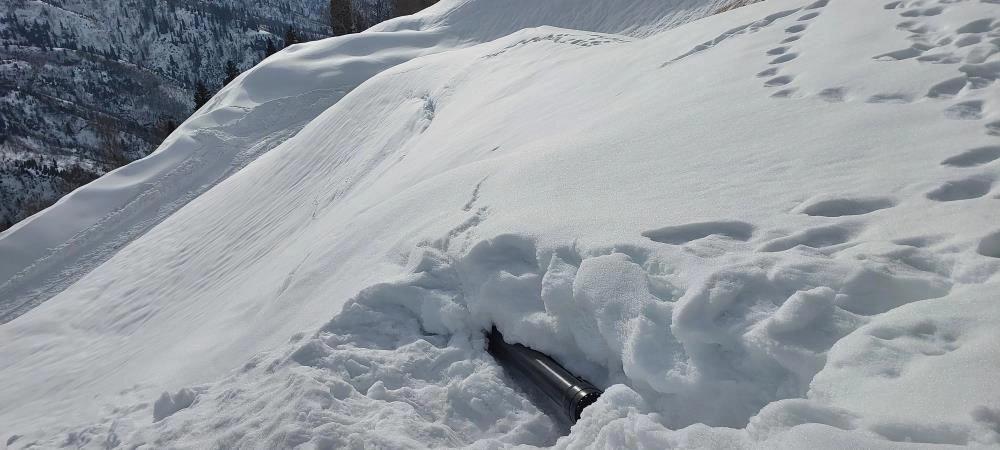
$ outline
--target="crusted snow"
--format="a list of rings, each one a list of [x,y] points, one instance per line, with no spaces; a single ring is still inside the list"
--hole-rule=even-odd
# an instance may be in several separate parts
[[[0,327],[0,421],[11,448],[71,445],[87,448],[368,448],[553,446],[563,448],[893,448],[929,445],[1000,446],[1000,302],[999,111],[1000,9],[994,1],[904,2],[770,0],[661,31],[712,9],[704,5],[635,2],[630,14],[596,14],[574,2],[468,0],[441,3],[419,16],[394,20],[369,33],[292,47],[244,75],[173,136],[174,142],[233,126],[263,136],[292,122],[274,121],[259,105],[339,87],[345,77],[359,84],[319,114],[284,109],[305,127],[162,220],[58,295]],[[572,428],[505,373],[484,351],[483,329],[494,323],[511,339],[544,351],[607,391]],[[89,204],[80,194],[49,210],[51,226],[74,218],[58,209]],[[45,214],[0,238],[43,231]],[[122,192],[111,176],[96,183],[110,195]],[[376,49],[387,58],[394,64],[373,63],[367,54]],[[171,143],[151,158],[178,153]]]

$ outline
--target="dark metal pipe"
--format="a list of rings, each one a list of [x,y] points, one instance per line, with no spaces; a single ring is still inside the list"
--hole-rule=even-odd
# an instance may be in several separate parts
[[[596,401],[602,392],[590,383],[573,375],[548,356],[519,344],[510,344],[504,341],[501,333],[494,327],[487,334],[488,352],[504,366],[515,370],[526,377],[566,414],[572,424],[580,418],[582,410]]]

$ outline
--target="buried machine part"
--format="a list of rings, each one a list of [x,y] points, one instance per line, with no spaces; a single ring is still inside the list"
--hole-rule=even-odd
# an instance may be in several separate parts
[[[504,341],[501,333],[494,327],[486,334],[488,342],[488,352],[506,369],[515,371],[529,380],[566,414],[571,423],[575,423],[580,417],[582,410],[596,401],[602,392],[590,383],[573,375],[548,356],[519,344],[510,344]]]

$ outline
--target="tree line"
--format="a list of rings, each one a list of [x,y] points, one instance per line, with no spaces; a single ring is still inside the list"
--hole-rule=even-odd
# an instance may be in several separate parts
[[[384,0],[361,8],[355,0],[329,0],[329,23],[331,36],[339,36],[360,32],[383,21],[396,17],[413,14],[437,2],[439,0]],[[198,110],[212,98],[214,92],[208,83],[198,80],[195,84],[193,95],[194,111]],[[282,41],[283,48],[312,40],[292,26],[288,26]],[[223,79],[219,88],[226,86],[240,74],[243,70],[230,58],[223,65]],[[279,51],[274,39],[268,37],[266,41],[262,60]]]

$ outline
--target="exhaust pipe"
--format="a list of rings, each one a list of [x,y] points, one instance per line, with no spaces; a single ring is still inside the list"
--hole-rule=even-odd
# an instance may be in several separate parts
[[[576,423],[580,418],[582,410],[596,401],[603,392],[590,383],[573,375],[548,356],[519,344],[510,344],[504,341],[501,334],[494,325],[491,331],[487,333],[488,351],[504,368],[512,369],[525,376],[565,413],[571,423]]]

